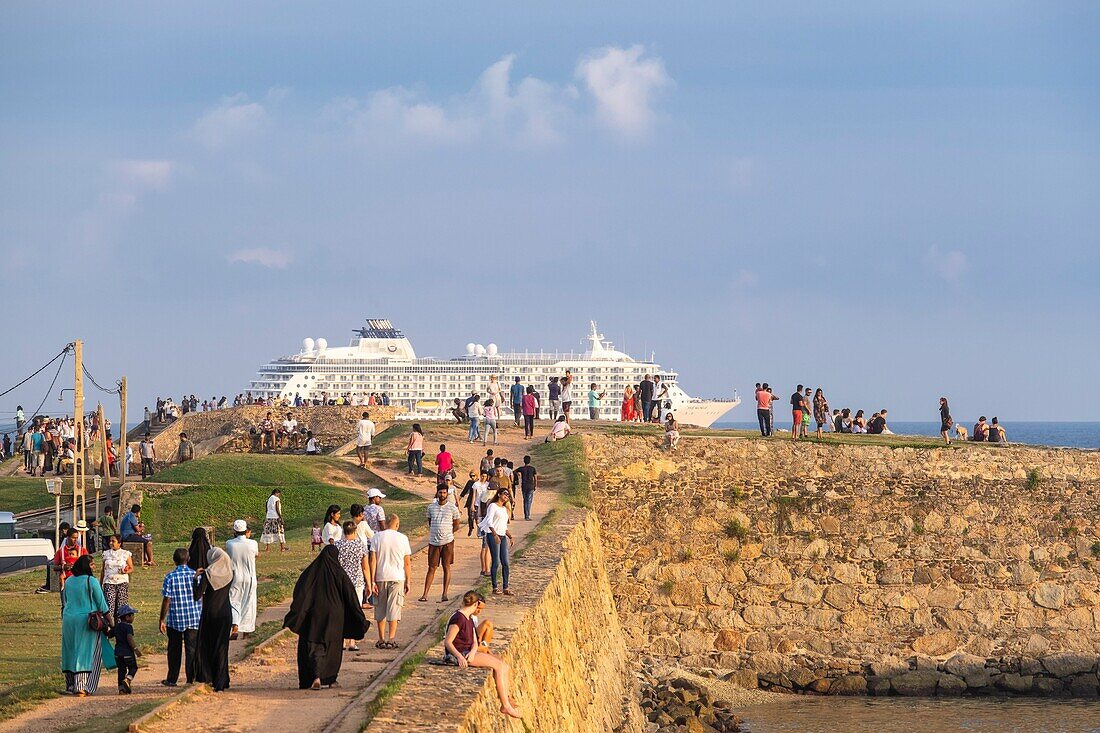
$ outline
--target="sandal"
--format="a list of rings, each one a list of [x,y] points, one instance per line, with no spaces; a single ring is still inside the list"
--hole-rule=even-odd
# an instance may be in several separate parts
[[[427,597],[423,596],[419,598],[418,597],[418,602],[427,602]]]
[[[387,646],[387,642],[380,640],[375,643],[375,647],[378,649],[384,649],[388,648]]]
[[[400,648],[400,646],[397,642],[390,640],[392,641],[387,642],[387,648],[396,650]]]

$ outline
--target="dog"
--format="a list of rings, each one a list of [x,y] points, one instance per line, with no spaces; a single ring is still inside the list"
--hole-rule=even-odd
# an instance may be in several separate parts
[[[968,440],[969,435],[967,428],[962,425],[963,424],[956,423],[955,427],[957,439],[964,441]]]

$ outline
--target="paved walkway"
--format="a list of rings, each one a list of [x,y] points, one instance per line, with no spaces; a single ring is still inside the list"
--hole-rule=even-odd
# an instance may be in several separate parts
[[[402,660],[418,652],[441,653],[436,634],[440,619],[453,613],[463,592],[480,584],[480,539],[466,536],[465,516],[457,540],[449,604],[440,603],[442,576],[438,572],[428,602],[418,602],[426,568],[424,541],[414,544],[413,575],[397,639],[403,648],[396,650],[376,650],[374,623],[359,652],[346,653],[337,688],[315,691],[297,689],[296,637],[289,634],[266,649],[232,668],[232,689],[217,695],[208,691],[168,710],[164,716],[143,726],[142,730],[168,733],[183,730],[206,731],[253,731],[299,733],[307,731],[358,731],[365,717],[366,705],[383,683],[397,671]],[[461,482],[484,454],[484,446],[465,442],[465,428],[429,425],[425,443],[433,448],[445,441],[455,457]],[[434,478],[408,478],[395,458],[385,457],[377,459],[371,469],[389,482],[423,497],[426,503],[434,497]],[[556,501],[557,486],[541,486],[531,521],[516,520],[511,528],[518,547]],[[529,443],[522,438],[522,430],[510,426],[504,429],[495,453],[520,463]],[[503,618],[507,618],[512,599],[497,595],[493,600]],[[403,438],[388,446],[391,454],[403,448]],[[523,573],[522,562],[513,563],[513,573]]]

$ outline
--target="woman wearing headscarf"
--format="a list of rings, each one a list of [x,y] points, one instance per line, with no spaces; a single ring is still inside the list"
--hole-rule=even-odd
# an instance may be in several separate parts
[[[196,600],[202,600],[202,609],[197,637],[196,681],[210,683],[216,693],[230,687],[229,669],[229,643],[233,621],[229,587],[233,578],[232,561],[222,548],[211,547],[204,528],[196,528],[193,533],[188,564],[196,571],[194,594]]]
[[[290,609],[284,620],[284,625],[298,635],[297,663],[300,689],[318,689],[336,684],[342,660],[344,639],[360,640],[365,636],[369,626],[354,586],[340,564],[338,549],[332,545],[327,545],[303,572],[295,585]]]
[[[106,613],[109,609],[100,584],[94,576],[94,558],[90,555],[85,555],[77,559],[72,568],[72,575],[66,581],[63,590],[61,665],[65,677],[67,693],[83,697],[96,692],[102,668],[115,669],[115,662],[113,651],[102,630],[92,630],[88,616],[93,612]]]

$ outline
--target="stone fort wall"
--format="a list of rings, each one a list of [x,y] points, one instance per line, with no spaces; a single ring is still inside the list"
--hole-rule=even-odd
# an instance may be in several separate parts
[[[594,509],[602,524],[603,549],[617,609],[631,649],[700,670],[710,669],[744,685],[839,694],[942,694],[999,691],[1096,695],[1100,623],[1100,452],[987,446],[925,449],[686,437],[674,454],[661,449],[654,438],[591,434],[583,437],[590,467]]]

